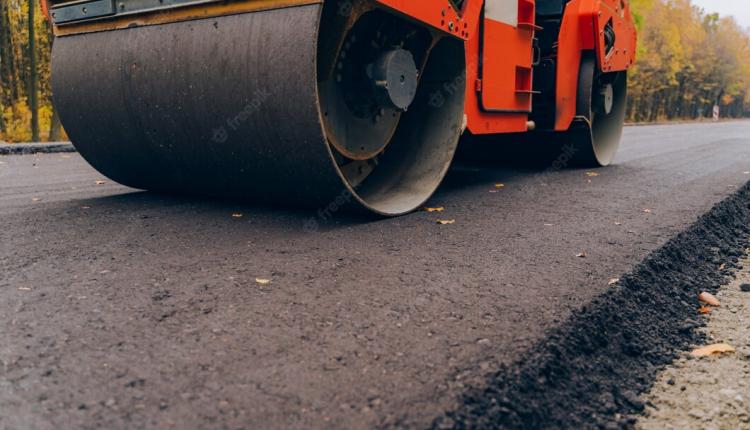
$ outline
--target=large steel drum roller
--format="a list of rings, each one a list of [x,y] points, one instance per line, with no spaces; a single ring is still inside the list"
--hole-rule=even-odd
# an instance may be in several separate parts
[[[116,181],[135,188],[176,193],[230,196],[252,201],[323,207],[335,202],[383,215],[399,215],[420,207],[436,189],[447,170],[463,129],[465,81],[464,42],[442,35],[410,21],[355,0],[343,14],[340,2],[328,2],[106,31],[64,35],[54,40],[52,87],[63,124],[80,153],[99,171]]]

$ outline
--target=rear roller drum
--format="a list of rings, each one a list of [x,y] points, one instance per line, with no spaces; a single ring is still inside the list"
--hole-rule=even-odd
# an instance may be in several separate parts
[[[627,95],[627,72],[601,73],[596,66],[596,61],[593,55],[586,55],[582,61],[579,78],[579,88],[577,100],[577,117],[571,128],[570,134],[576,149],[573,161],[576,164],[587,167],[598,167],[611,165],[620,145],[626,113]]]
[[[453,157],[463,127],[465,54],[463,43],[359,1],[328,2],[174,23],[59,37],[53,47],[53,90],[63,124],[80,153],[97,169],[114,180],[136,188],[166,192],[231,197],[278,204],[328,207],[333,204],[389,216],[404,214],[422,206],[440,184]]]

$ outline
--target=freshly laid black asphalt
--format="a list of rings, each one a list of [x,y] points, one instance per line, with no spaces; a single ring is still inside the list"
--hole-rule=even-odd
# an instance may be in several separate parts
[[[588,318],[607,296],[628,303],[628,288],[610,282],[613,278],[644,279],[634,267],[750,180],[750,122],[628,128],[616,166],[595,171],[559,169],[554,165],[522,169],[507,161],[457,166],[430,204],[446,210],[386,220],[351,218],[329,207],[314,211],[295,211],[163,196],[126,189],[102,178],[75,154],[47,154],[0,157],[0,370],[0,428],[250,428],[342,428],[517,425],[526,423],[554,426],[559,415],[498,410],[489,400],[484,407],[466,408],[467,398],[479,404],[500,392],[514,409],[513,385],[497,388],[498,377],[524,375],[523,360],[547,342],[570,336],[578,318]],[[649,318],[635,318],[629,334],[648,329]],[[556,393],[547,392],[537,407],[552,408]],[[719,281],[696,269],[696,277],[704,282]],[[518,389],[553,387],[538,381]],[[563,363],[575,363],[566,351],[560,355]],[[638,292],[638,302],[658,306]],[[726,242],[736,228],[720,235]],[[455,220],[454,224],[438,225],[437,220]],[[683,266],[695,259],[675,258]],[[586,423],[579,415],[569,422]],[[485,410],[488,420],[476,420]],[[560,397],[576,391],[560,390]]]
[[[716,292],[718,287],[728,283],[740,267],[739,261],[750,244],[750,183],[718,204],[686,230],[650,255],[630,272],[612,283],[614,287],[585,306],[561,326],[553,330],[515,363],[503,366],[500,371],[488,375],[486,381],[466,391],[458,407],[435,420],[432,428],[515,429],[587,429],[634,428],[639,414],[645,410],[645,403],[640,397],[652,387],[661,369],[673,363],[679,353],[710,342],[697,328],[705,324],[708,317],[699,313],[699,297],[702,292]]]

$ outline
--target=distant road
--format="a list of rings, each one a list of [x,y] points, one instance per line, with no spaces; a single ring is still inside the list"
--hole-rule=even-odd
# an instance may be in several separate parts
[[[75,154],[0,156],[0,418],[0,428],[365,428],[380,425],[424,425],[453,404],[456,395],[502,365],[512,363],[546,334],[607,289],[609,283],[750,179],[750,121],[715,124],[629,127],[616,166],[595,171],[569,170],[547,172],[503,166],[493,168],[457,167],[430,204],[446,210],[386,220],[364,220],[337,216],[332,222],[315,213],[252,207],[248,205],[174,198],[134,191],[104,179]],[[454,225],[437,225],[436,219],[455,220]]]

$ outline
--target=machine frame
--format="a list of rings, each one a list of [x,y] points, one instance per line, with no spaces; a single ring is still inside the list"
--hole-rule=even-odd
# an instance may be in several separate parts
[[[378,6],[425,24],[442,33],[464,40],[466,44],[466,125],[471,134],[480,135],[525,132],[537,126],[528,120],[533,110],[534,83],[533,78],[535,33],[544,29],[536,24],[535,0],[465,0],[459,10],[450,0],[371,0]],[[608,73],[627,70],[635,61],[637,38],[636,31],[628,3],[624,0],[571,0],[565,7],[558,39],[554,131],[567,131],[577,115],[578,77],[584,52],[595,51],[598,69]],[[226,2],[211,0],[153,0],[151,8],[142,0],[142,10],[117,10],[117,5],[111,0],[62,2],[50,8],[47,0],[40,2],[45,14],[54,25],[54,31],[57,36],[158,24],[232,14],[319,3],[324,0],[249,0]],[[488,6],[501,6],[518,2],[518,16],[515,23],[500,22],[487,16],[485,11]],[[86,5],[112,4],[100,17],[83,19]],[[612,26],[617,36],[613,47],[608,50],[605,38],[607,25]],[[61,10],[73,8],[80,20],[68,18],[58,21],[55,16]],[[497,105],[507,107],[499,109],[491,106],[492,99],[499,99]]]

